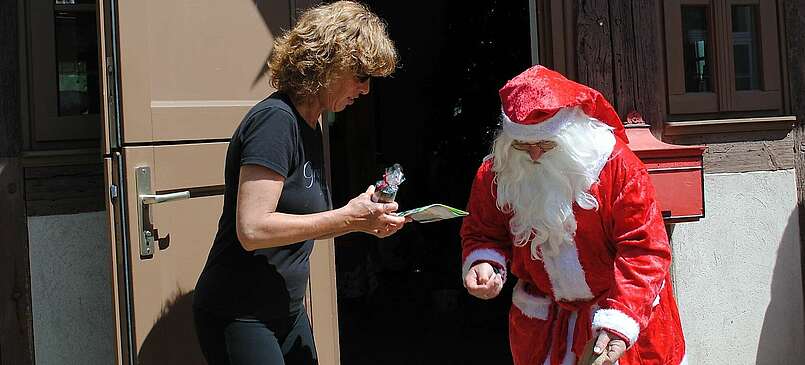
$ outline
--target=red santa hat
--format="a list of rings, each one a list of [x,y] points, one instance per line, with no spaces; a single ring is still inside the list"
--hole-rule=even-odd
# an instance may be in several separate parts
[[[617,114],[601,93],[589,87],[570,80],[560,74],[541,65],[536,65],[523,72],[506,83],[499,91],[502,107],[503,131],[515,140],[534,141],[547,139],[554,136],[569,122],[573,121],[578,114],[577,110],[612,127],[615,136],[628,143],[624,128]]]

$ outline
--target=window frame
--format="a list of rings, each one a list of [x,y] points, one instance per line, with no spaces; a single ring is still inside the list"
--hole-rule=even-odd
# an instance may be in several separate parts
[[[767,111],[782,112],[783,107],[778,20],[776,2],[768,0],[668,0],[664,2],[665,20],[665,37],[668,107],[668,115],[709,114],[715,113]],[[712,64],[713,92],[686,92],[684,78],[683,42],[681,9],[683,5],[708,6],[708,28],[709,48]],[[734,54],[732,39],[732,7],[738,5],[757,5],[759,51],[761,62],[760,73],[763,86],[758,90],[739,91],[735,89]]]
[[[101,114],[60,116],[58,108],[58,74],[56,63],[55,14],[57,10],[75,10],[96,13],[96,28],[97,26],[97,4],[56,5],[54,0],[35,0],[28,3],[27,13],[28,27],[28,70],[37,70],[28,75],[29,109],[29,123],[26,139],[30,150],[71,149],[76,148],[99,147],[101,138]],[[104,71],[99,69],[99,73]]]

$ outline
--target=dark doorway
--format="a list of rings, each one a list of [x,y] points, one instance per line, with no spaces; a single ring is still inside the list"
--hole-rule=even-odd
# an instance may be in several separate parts
[[[367,1],[368,5],[387,21],[390,33],[400,52],[400,67],[391,78],[372,81],[372,92],[347,110],[338,114],[331,130],[333,197],[336,206],[342,205],[380,177],[384,168],[394,163],[402,164],[407,179],[401,186],[397,198],[401,211],[436,202],[465,208],[474,173],[488,151],[500,111],[497,91],[507,80],[531,65],[528,0],[473,2],[443,0],[417,3],[390,1]],[[336,252],[341,358],[342,364],[511,364],[508,343],[507,318],[510,301],[511,283],[498,299],[485,302],[470,297],[462,287],[459,229],[462,221],[456,219],[426,224],[412,223],[390,238],[379,240],[367,235],[351,234],[336,240]]]

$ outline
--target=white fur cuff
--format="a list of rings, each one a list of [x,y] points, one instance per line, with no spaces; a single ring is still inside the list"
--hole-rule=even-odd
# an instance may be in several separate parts
[[[478,249],[471,252],[466,258],[462,266],[462,275],[461,279],[463,283],[467,274],[474,264],[479,261],[491,261],[500,265],[504,270],[502,277],[505,283],[506,274],[505,276],[506,261],[505,257],[497,251],[493,249]]]
[[[596,311],[592,322],[592,330],[595,332],[601,329],[611,329],[627,337],[629,342],[627,347],[631,348],[636,342],[640,332],[639,324],[633,318],[618,310],[614,309],[601,309]]]

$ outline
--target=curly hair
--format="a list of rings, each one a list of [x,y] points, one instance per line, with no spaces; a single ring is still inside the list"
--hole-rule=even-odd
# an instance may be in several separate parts
[[[396,67],[398,56],[394,45],[387,33],[385,23],[364,5],[350,1],[338,1],[333,3],[316,7],[305,11],[293,28],[275,40],[268,64],[271,85],[278,90],[295,96],[306,97],[316,95],[323,89],[329,86],[339,71],[348,70],[358,75],[378,77],[390,75]]]

